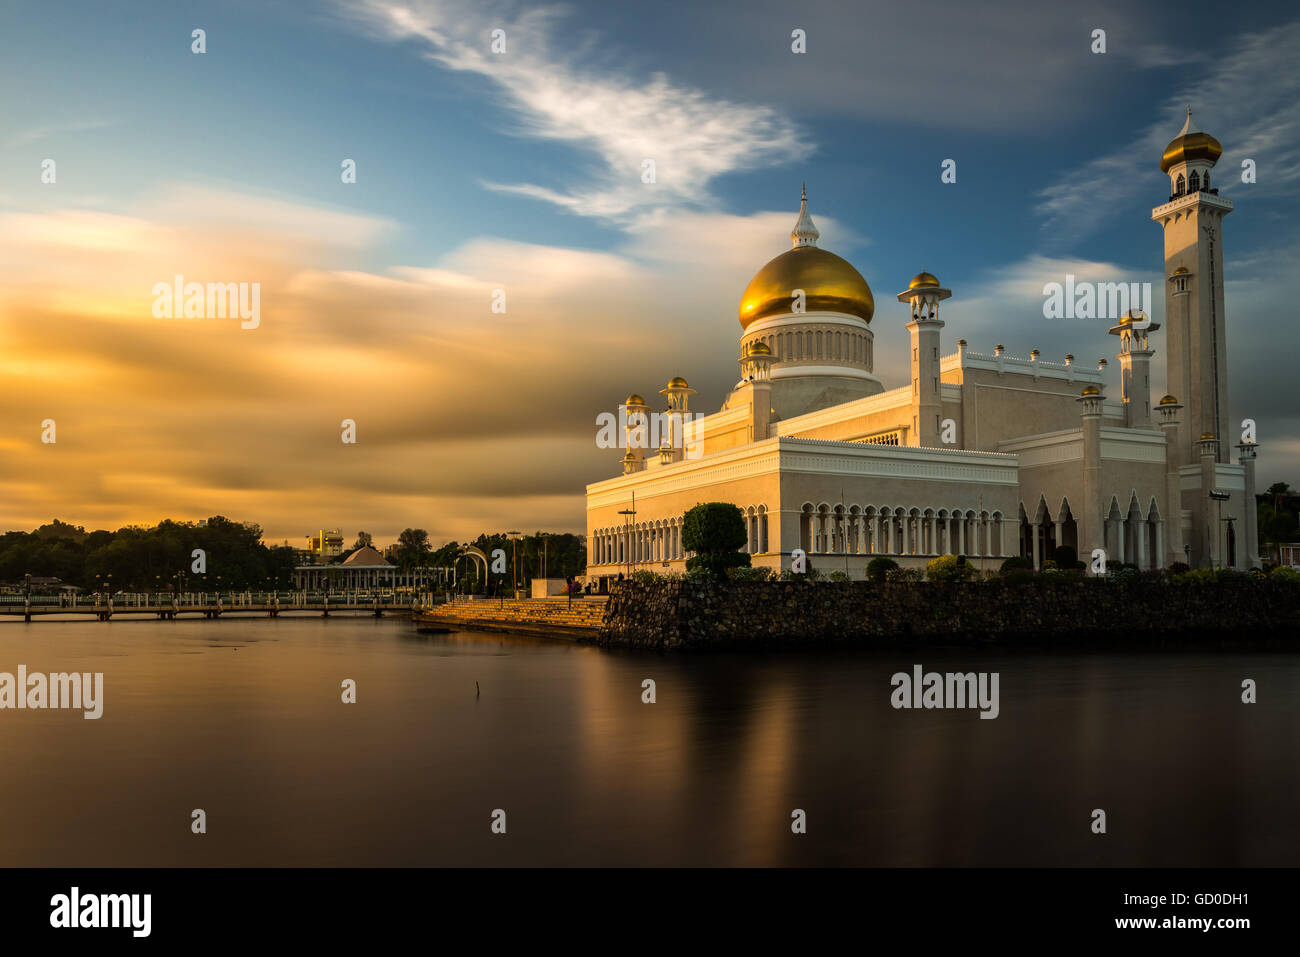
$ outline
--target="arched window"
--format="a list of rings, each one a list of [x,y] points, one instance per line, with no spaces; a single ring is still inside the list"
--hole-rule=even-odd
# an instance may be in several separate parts
[[[1200,190],[1199,174],[1194,170],[1189,176],[1188,185],[1188,190],[1190,194]]]
[[[1186,183],[1183,174],[1180,173],[1177,177],[1175,183],[1175,189],[1174,194],[1177,196],[1184,195]]]
[[[1202,188],[1207,191],[1210,189],[1210,172],[1207,170],[1205,173],[1203,181]]]

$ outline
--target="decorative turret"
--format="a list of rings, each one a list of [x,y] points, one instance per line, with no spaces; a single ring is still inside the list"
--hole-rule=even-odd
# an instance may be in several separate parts
[[[750,394],[750,411],[751,441],[760,441],[768,437],[771,419],[771,364],[773,359],[771,349],[760,340],[751,343],[739,360],[741,366],[742,384],[748,387]]]
[[[1083,466],[1082,470],[1083,500],[1085,504],[1077,517],[1079,543],[1089,554],[1096,549],[1105,547],[1105,530],[1101,508],[1102,467],[1101,458],[1101,424],[1105,397],[1098,385],[1088,385],[1083,389],[1078,401],[1081,405]]]
[[[1127,426],[1133,428],[1148,428],[1151,424],[1150,393],[1150,360],[1153,352],[1148,343],[1149,334],[1159,329],[1161,324],[1152,321],[1139,311],[1131,309],[1108,332],[1119,337],[1121,345],[1117,358],[1120,362],[1122,397]]]
[[[661,465],[683,460],[685,451],[685,441],[684,432],[689,396],[694,395],[697,390],[691,389],[684,378],[678,376],[672,378],[660,393],[666,398],[668,406],[665,427],[661,436],[659,452]]]
[[[923,447],[936,447],[940,445],[942,402],[940,391],[940,331],[945,325],[938,317],[939,303],[951,297],[951,291],[942,287],[938,278],[923,269],[909,283],[907,289],[897,295],[898,300],[910,305],[910,321],[906,324],[911,340],[912,426],[909,432],[911,444]]]
[[[643,398],[638,394],[632,393],[625,401],[625,416],[626,454],[624,458],[624,474],[643,470],[646,451],[648,447],[650,430],[649,426],[648,407]]]

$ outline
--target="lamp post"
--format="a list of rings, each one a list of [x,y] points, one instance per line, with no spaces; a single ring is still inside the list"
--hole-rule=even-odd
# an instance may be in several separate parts
[[[628,578],[630,579],[633,569],[632,542],[632,526],[636,514],[635,503],[635,493],[633,490],[631,508],[620,510],[617,514],[625,516],[625,562],[628,567]]]
[[[1211,499],[1216,502],[1216,521],[1215,539],[1212,550],[1212,567],[1217,568],[1221,567],[1221,559],[1218,539],[1222,532],[1222,502],[1230,498],[1230,493],[1219,489],[1211,489],[1209,493]]]
[[[519,585],[518,581],[517,552],[517,544],[520,533],[518,530],[507,531],[506,535],[511,536],[512,546],[512,580],[513,598],[518,599],[518,589]]]

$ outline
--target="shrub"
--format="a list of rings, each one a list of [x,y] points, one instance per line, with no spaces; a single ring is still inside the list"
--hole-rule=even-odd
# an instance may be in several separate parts
[[[915,569],[895,567],[886,571],[885,580],[889,582],[919,582],[923,580],[923,572],[919,569]]]
[[[747,543],[747,532],[743,515],[738,507],[730,503],[712,502],[696,505],[685,513],[682,530],[682,544],[685,549],[700,554],[712,554],[736,552]]]
[[[828,575],[829,581],[836,582],[847,582],[851,580],[849,575],[842,570],[835,570]]]
[[[1139,576],[1139,571],[1136,565],[1129,563],[1122,562],[1107,564],[1106,579],[1119,583],[1125,583],[1137,580]]]
[[[958,556],[946,553],[931,560],[927,563],[925,575],[932,582],[968,581],[975,569],[969,564],[960,562]]]
[[[767,581],[773,577],[771,569],[764,567],[756,567],[738,566],[726,569],[726,574],[729,579],[736,581]]]
[[[1078,561],[1078,557],[1076,549],[1070,546],[1058,546],[1055,550],[1053,558],[1059,568],[1068,569],[1073,568]]]
[[[1190,566],[1183,562],[1173,562],[1167,570],[1168,574],[1172,577],[1190,571]]]
[[[1300,581],[1300,571],[1285,565],[1277,565],[1268,575],[1270,581],[1295,582]]]
[[[635,570],[631,576],[631,581],[639,583],[651,583],[659,580],[660,576],[654,572],[649,570]]]
[[[730,569],[750,566],[751,556],[737,550],[747,543],[747,532],[744,518],[739,508],[730,503],[713,502],[698,505],[687,511],[683,519],[682,544],[685,549],[697,553],[686,562],[687,571],[704,571],[715,577],[725,577]]]
[[[1019,584],[1036,581],[1036,575],[1031,568],[1015,567],[1003,574],[1003,580],[1008,583]]]
[[[1010,572],[1027,570],[1032,572],[1032,559],[1022,556],[1013,556],[1004,560],[1000,567],[1000,572],[1003,576],[1007,576]]]
[[[869,580],[877,583],[885,581],[888,572],[899,569],[898,563],[887,557],[880,556],[872,559],[866,567],[866,575]]]
[[[686,567],[688,572],[700,570],[706,571],[718,578],[726,577],[732,569],[750,566],[750,557],[747,553],[731,552],[730,553],[698,554],[687,560]]]
[[[1041,564],[1041,571],[1046,572],[1058,571],[1060,567],[1056,561],[1052,559],[1046,559]]]
[[[1184,584],[1195,585],[1215,582],[1217,578],[1215,571],[1207,568],[1197,568],[1173,575],[1172,580],[1178,584]]]

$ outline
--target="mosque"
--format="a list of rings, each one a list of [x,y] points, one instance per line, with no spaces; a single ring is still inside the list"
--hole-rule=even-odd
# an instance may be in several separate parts
[[[753,565],[788,570],[796,548],[823,574],[839,569],[860,580],[872,556],[887,555],[906,567],[919,567],[940,553],[962,554],[991,572],[1008,556],[1026,556],[1037,569],[1065,545],[1085,560],[1103,548],[1108,560],[1153,569],[1184,561],[1196,568],[1258,566],[1253,442],[1236,445],[1237,462],[1231,462],[1221,224],[1234,205],[1209,185],[1222,145],[1194,126],[1189,108],[1187,122],[1160,159],[1172,193],[1151,215],[1164,231],[1167,395],[1153,403],[1148,376],[1161,325],[1130,309],[1107,330],[1117,339],[1121,395],[1105,395],[1105,359],[1090,369],[1067,354],[1061,362],[1013,354],[1001,345],[976,353],[963,338],[945,348],[940,307],[953,293],[923,270],[897,296],[911,342],[908,382],[888,389],[873,365],[875,298],[867,282],[849,262],[822,248],[804,193],[788,249],[758,270],[740,299],[740,377],[719,411],[701,417],[688,408],[693,390],[677,376],[659,393],[683,440],[667,428],[655,449],[628,429],[620,475],[587,486],[588,580],[603,580],[638,570],[685,571],[681,532],[684,512],[702,501],[728,501],[743,510]],[[631,421],[653,409],[635,393],[624,402]]]

